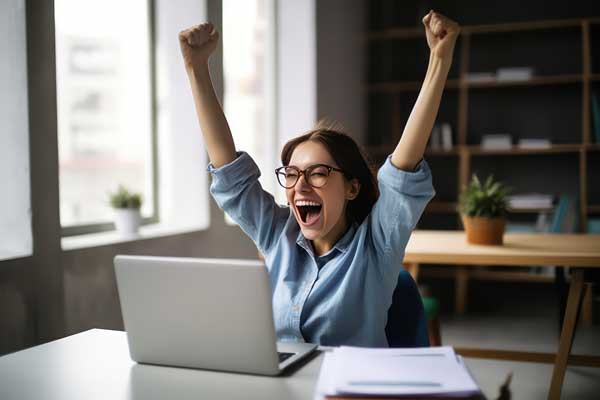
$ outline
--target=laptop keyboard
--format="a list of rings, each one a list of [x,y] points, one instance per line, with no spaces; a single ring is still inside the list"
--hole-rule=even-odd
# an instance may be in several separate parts
[[[296,354],[294,353],[278,352],[279,360],[280,363],[284,361],[290,357]]]

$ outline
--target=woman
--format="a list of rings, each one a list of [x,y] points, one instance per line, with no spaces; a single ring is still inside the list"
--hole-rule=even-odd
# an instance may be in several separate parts
[[[279,340],[306,341],[323,345],[351,345],[388,347],[385,331],[388,310],[400,271],[406,243],[424,208],[434,194],[429,167],[422,157],[436,117],[460,27],[456,23],[431,10],[423,19],[430,55],[428,70],[421,90],[397,147],[378,172],[378,186],[356,144],[349,136],[331,129],[318,128],[287,143],[282,152],[283,167],[276,169],[278,181],[285,189],[289,207],[278,206],[271,195],[262,190],[258,180],[260,172],[248,154],[236,151],[230,129],[213,89],[208,69],[208,58],[217,46],[219,35],[209,22],[183,31],[178,36],[209,158],[212,177],[211,192],[217,202],[241,227],[265,256],[273,297],[275,327]]]

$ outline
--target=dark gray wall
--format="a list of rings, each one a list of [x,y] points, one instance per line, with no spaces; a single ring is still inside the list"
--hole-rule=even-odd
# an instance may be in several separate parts
[[[364,36],[366,30],[365,1],[326,0],[322,1],[315,0],[316,4],[317,94],[317,118],[329,117],[340,123],[354,139],[363,144],[366,136],[365,109],[366,105],[364,87],[366,77],[365,66],[365,54],[366,44]]]

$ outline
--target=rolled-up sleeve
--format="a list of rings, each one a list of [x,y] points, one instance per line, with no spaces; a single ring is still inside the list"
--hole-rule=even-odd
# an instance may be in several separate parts
[[[374,206],[368,218],[369,229],[374,246],[378,252],[396,257],[402,257],[410,235],[420,218],[427,204],[436,195],[433,187],[431,171],[425,160],[421,160],[413,172],[405,171],[393,166],[390,155],[377,173],[380,196]],[[400,265],[402,259],[397,261]]]
[[[216,168],[210,163],[208,169],[212,177],[210,192],[220,208],[228,214],[254,242],[261,252],[265,253],[274,244],[281,233],[289,214],[289,208],[278,206],[272,195],[265,191],[259,183],[260,171],[253,159],[246,152],[239,152],[237,158],[229,164]]]

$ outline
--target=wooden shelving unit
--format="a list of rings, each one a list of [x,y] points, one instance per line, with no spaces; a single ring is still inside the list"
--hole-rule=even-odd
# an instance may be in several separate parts
[[[563,175],[576,179],[576,183],[568,182],[567,186],[573,190],[579,201],[579,226],[585,231],[588,215],[600,213],[600,198],[594,190],[589,190],[591,184],[598,184],[600,172],[591,167],[593,160],[600,158],[600,144],[594,142],[592,127],[591,92],[600,93],[600,66],[592,66],[592,51],[600,51],[600,17],[579,19],[551,20],[487,25],[463,26],[454,57],[454,66],[450,73],[438,119],[444,118],[452,124],[455,147],[448,150],[426,150],[426,156],[430,164],[442,164],[438,172],[434,169],[434,178],[455,182],[454,189],[449,185],[443,201],[434,200],[426,209],[426,213],[443,214],[455,214],[458,194],[474,172],[483,165],[488,170],[502,170],[510,167],[509,160],[526,166],[522,174],[535,183],[545,179],[550,184],[560,185],[560,171],[552,171],[553,166],[564,169]],[[392,132],[378,143],[369,143],[365,149],[376,160],[381,160],[392,151],[402,133],[406,118],[423,83],[414,79],[415,73],[411,69],[406,80],[387,69],[381,74],[385,59],[371,61],[370,77],[365,87],[370,106],[369,131]],[[490,150],[482,148],[476,138],[482,133],[481,122],[488,112],[491,132],[499,118],[479,103],[498,98],[510,107],[515,100],[513,127],[523,123],[523,132],[514,137],[530,137],[522,109],[530,108],[537,118],[546,111],[535,103],[537,98],[549,104],[555,98],[571,107],[562,117],[556,108],[547,110],[549,120],[558,122],[545,124],[547,135],[554,143],[546,148],[522,148],[515,146],[506,150]],[[539,65],[533,65],[535,75],[530,80],[508,81],[468,81],[469,72],[482,72],[481,65],[492,65],[481,53],[489,40],[490,46],[500,46],[500,55],[504,49],[501,35],[524,35],[525,43],[539,43],[531,50],[540,52]],[[425,41],[423,28],[390,28],[366,34],[370,57],[385,57],[391,46],[398,46],[398,54],[406,44],[411,50]],[[528,65],[533,56],[519,64],[519,59],[510,59],[505,62],[497,55],[498,67]],[[547,35],[559,42],[557,54],[553,54],[555,44],[543,42]],[[567,132],[559,126],[567,118]],[[541,210],[525,210],[522,214],[535,213]],[[526,50],[515,53],[529,57]],[[395,65],[402,65],[394,58]],[[515,41],[516,48],[522,43]]]

